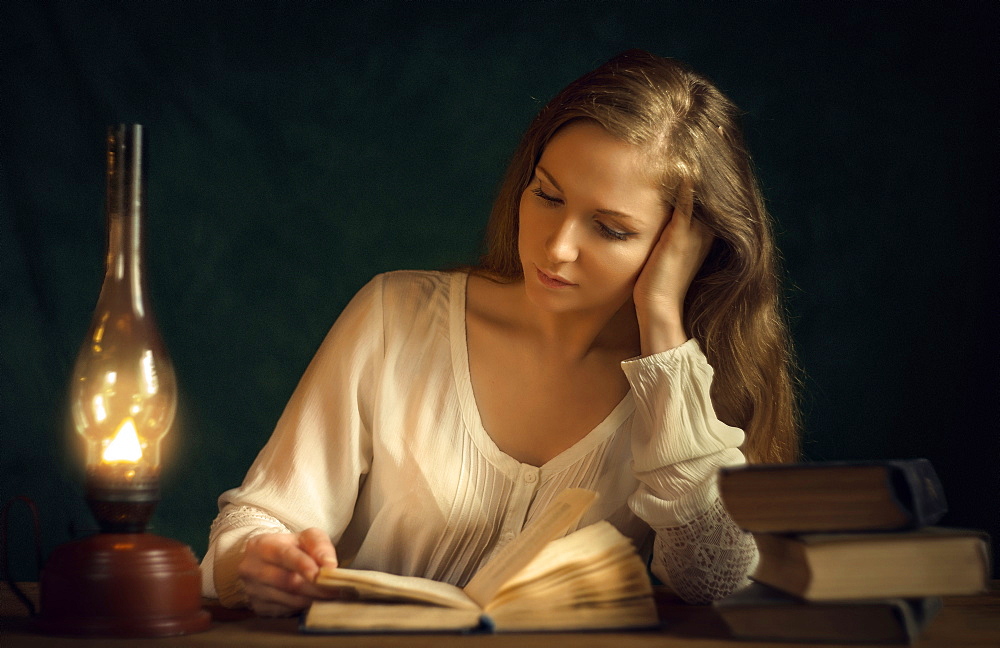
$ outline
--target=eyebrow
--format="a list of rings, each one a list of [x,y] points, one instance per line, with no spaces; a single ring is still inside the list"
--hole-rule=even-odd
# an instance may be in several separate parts
[[[643,224],[639,219],[627,213],[609,209],[600,208],[595,210],[599,214],[611,216],[629,221],[635,226]],[[545,177],[560,193],[564,193],[562,188],[552,175],[545,168],[540,165],[536,165],[536,173],[542,173]]]

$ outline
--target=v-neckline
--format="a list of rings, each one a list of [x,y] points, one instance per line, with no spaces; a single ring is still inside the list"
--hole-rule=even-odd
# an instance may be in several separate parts
[[[449,307],[450,311],[449,330],[453,370],[466,428],[478,449],[492,464],[512,477],[516,476],[522,466],[529,465],[514,458],[500,449],[485,429],[474,394],[469,359],[467,331],[467,285],[469,276],[467,272],[454,272],[452,276],[449,289]],[[569,467],[609,438],[635,409],[631,388],[627,393],[603,420],[582,438],[537,468],[541,471],[543,477]]]

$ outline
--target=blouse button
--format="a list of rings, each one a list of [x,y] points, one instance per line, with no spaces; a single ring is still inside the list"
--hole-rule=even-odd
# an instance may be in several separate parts
[[[526,474],[525,473],[524,479],[526,483],[533,483],[537,480],[537,476],[535,472],[530,472]]]

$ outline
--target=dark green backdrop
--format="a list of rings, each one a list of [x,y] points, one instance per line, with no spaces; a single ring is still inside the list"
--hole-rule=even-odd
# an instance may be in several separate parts
[[[218,493],[239,483],[325,332],[351,295],[374,273],[397,268],[435,268],[471,261],[504,163],[534,111],[562,85],[624,48],[639,47],[685,60],[715,80],[745,110],[748,139],[781,237],[795,340],[804,370],[805,455],[812,460],[928,456],[940,472],[952,509],[945,523],[1000,531],[997,349],[996,176],[997,3],[841,2],[516,2],[493,8],[469,2],[7,2],[0,3],[0,318],[0,496],[30,495],[41,507],[45,551],[95,526],[83,502],[78,444],[65,425],[67,378],[96,301],[104,268],[103,140],[108,123],[141,121],[149,132],[148,264],[155,311],[178,372],[182,399],[154,529],[204,551]],[[26,514],[13,515],[15,578],[32,579]]]

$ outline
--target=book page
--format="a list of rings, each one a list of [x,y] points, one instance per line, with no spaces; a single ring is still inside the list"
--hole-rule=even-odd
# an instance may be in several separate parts
[[[491,614],[497,613],[502,607],[505,613],[515,610],[554,610],[561,607],[571,608],[653,595],[652,588],[643,562],[634,551],[631,542],[606,521],[602,521],[553,542],[523,570],[504,584],[485,610]]]
[[[553,572],[570,571],[600,562],[608,558],[614,560],[631,555],[634,551],[631,542],[607,521],[600,521],[551,542],[521,570],[503,584],[501,590],[505,591]]]
[[[302,629],[308,632],[413,632],[471,630],[480,625],[481,618],[477,610],[457,609],[430,605],[335,601],[315,601],[303,618]]]
[[[601,603],[613,604],[617,601],[633,598],[652,596],[652,587],[643,562],[639,557],[634,555],[625,560],[579,570],[573,573],[558,573],[526,583],[513,589],[504,588],[488,606],[486,610],[490,615],[499,610],[531,609],[539,611]]]
[[[559,537],[575,524],[596,498],[596,493],[583,489],[567,489],[556,498],[534,523],[527,528],[513,541],[501,550],[482,568],[464,588],[465,593],[480,606],[484,607],[504,584],[513,577],[539,554],[549,542]]]
[[[316,579],[318,585],[329,588],[344,589],[357,594],[360,599],[367,600],[402,601],[421,602],[459,609],[480,610],[478,606],[459,588],[450,584],[417,577],[398,575],[375,571],[344,568],[322,568]]]

